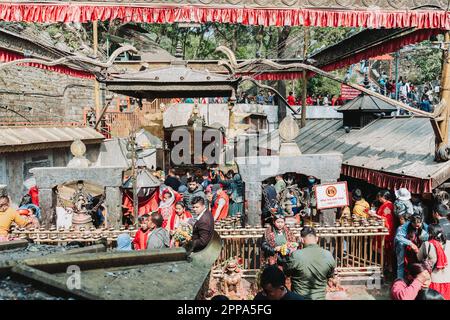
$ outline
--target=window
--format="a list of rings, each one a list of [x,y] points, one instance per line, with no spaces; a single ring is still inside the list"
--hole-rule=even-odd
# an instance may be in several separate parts
[[[23,168],[23,179],[25,180],[31,177],[31,175],[30,171],[32,168],[43,167],[49,167],[53,166],[53,158],[52,154],[45,154],[49,151],[45,151],[40,153],[36,152],[36,153],[26,157],[24,161]]]

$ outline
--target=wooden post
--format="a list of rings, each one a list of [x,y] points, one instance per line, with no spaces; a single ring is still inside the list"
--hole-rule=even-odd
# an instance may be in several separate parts
[[[307,77],[307,71],[305,68],[303,71],[303,87],[302,100],[301,121],[301,128],[305,127],[306,125],[306,106],[307,86],[308,82]],[[304,46],[303,55],[304,63],[306,63],[308,46],[309,44],[309,28],[305,26],[304,41]]]
[[[101,112],[100,108],[99,85],[98,81],[94,78],[94,100],[95,106],[97,123],[100,118],[100,114]],[[94,22],[93,20],[93,45],[94,57],[97,58],[98,54],[98,23],[96,19]]]
[[[449,159],[449,155],[447,151],[449,139],[448,138],[448,127],[450,112],[449,114],[450,92],[450,61],[449,57],[450,41],[450,32],[446,31],[444,38],[443,59],[442,69],[441,90],[441,104],[443,108],[441,115],[438,119],[437,122],[438,127],[441,134],[441,139],[436,139],[436,160],[441,161],[446,161]]]

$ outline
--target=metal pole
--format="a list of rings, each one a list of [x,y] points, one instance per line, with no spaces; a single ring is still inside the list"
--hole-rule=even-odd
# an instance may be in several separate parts
[[[307,85],[308,85],[307,72],[305,68],[303,71],[303,87],[302,100],[301,121],[301,126],[302,128],[306,126],[306,105]],[[309,28],[307,27],[303,27],[305,28],[304,39],[304,44],[303,57],[304,63],[306,63],[308,46],[309,40]]]

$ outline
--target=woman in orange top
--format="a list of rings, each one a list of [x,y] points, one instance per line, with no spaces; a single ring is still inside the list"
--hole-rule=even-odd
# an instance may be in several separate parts
[[[216,184],[212,186],[212,192],[216,194],[216,198],[213,205],[212,209],[212,213],[214,218],[214,221],[222,220],[228,216],[229,202],[229,197],[219,184]]]

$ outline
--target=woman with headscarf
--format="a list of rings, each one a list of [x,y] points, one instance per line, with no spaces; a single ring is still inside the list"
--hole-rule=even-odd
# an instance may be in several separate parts
[[[264,233],[261,248],[264,254],[264,260],[261,262],[271,265],[277,264],[278,266],[282,266],[285,261],[285,257],[283,257],[281,250],[283,245],[296,241],[294,236],[287,227],[285,223],[285,216],[282,214],[281,209],[274,209],[278,211],[274,213],[272,217],[272,222],[266,229]]]
[[[172,235],[174,231],[180,227],[183,223],[187,223],[190,218],[191,220],[192,216],[190,212],[186,210],[185,205],[182,201],[178,201],[175,206],[175,210],[170,217],[169,222],[166,228],[169,232]]]
[[[176,192],[175,192],[172,188],[168,187],[162,191],[161,197],[161,201],[159,205],[158,211],[162,216],[164,221],[162,227],[165,228],[169,219],[175,212],[175,204],[179,201],[181,200],[181,195]]]
[[[447,261],[450,259],[450,242],[446,239],[441,225],[437,224],[431,224],[428,228],[429,237],[428,241],[424,242],[420,248],[418,255],[418,261],[427,261],[432,269],[430,289],[433,289],[439,292],[446,300],[450,300],[450,268]]]

